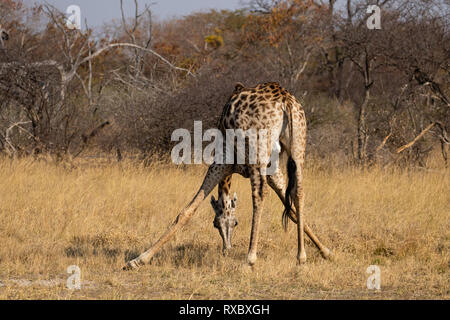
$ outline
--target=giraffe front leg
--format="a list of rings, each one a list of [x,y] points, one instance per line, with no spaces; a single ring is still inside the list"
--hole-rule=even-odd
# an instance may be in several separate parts
[[[259,230],[263,207],[264,203],[264,199],[267,192],[266,176],[260,174],[259,170],[254,169],[251,174],[250,178],[251,182],[252,193],[253,207],[253,214],[251,234],[250,241],[249,249],[247,259],[249,265],[254,265],[257,259],[257,249],[259,234]]]
[[[146,251],[136,258],[126,263],[122,270],[127,270],[136,269],[145,264],[149,263],[151,259],[162,247],[166,242],[172,238],[175,234],[193,215],[201,203],[221,180],[232,173],[232,167],[228,165],[218,164],[213,164],[209,167],[201,187],[195,196],[186,208],[185,208],[179,213],[174,221],[159,239]]]

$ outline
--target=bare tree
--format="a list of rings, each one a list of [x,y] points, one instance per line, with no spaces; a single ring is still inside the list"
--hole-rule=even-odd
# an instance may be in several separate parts
[[[191,71],[174,65],[164,57],[149,47],[150,37],[143,46],[138,45],[135,36],[130,33],[131,39],[136,43],[123,42],[99,43],[92,39],[92,32],[88,27],[86,21],[86,31],[67,29],[65,22],[65,16],[51,5],[44,5],[43,9],[50,23],[51,32],[46,32],[49,41],[53,41],[59,49],[55,58],[38,61],[29,61],[31,57],[26,57],[22,59],[9,55],[7,59],[0,63],[0,89],[13,104],[20,105],[27,119],[26,123],[31,127],[29,131],[33,137],[29,150],[50,151],[56,149],[62,149],[64,154],[80,154],[80,148],[85,148],[90,140],[81,138],[93,135],[88,132],[99,132],[92,128],[104,127],[104,124],[109,122],[94,115],[90,116],[91,124],[86,123],[84,129],[89,133],[83,133],[80,117],[82,113],[95,112],[99,100],[105,83],[101,83],[97,88],[95,100],[93,93],[93,63],[95,59],[101,57],[114,48],[131,48],[137,54],[135,58],[134,79],[142,78],[141,72],[144,54],[149,54],[171,69],[191,76],[195,76]],[[81,110],[73,105],[73,88],[78,84],[73,80],[77,80],[87,100],[87,104]],[[4,137],[8,139],[7,145],[12,145],[11,130]],[[18,120],[13,122],[22,124],[26,121]],[[150,17],[150,12],[147,7],[145,13]],[[53,136],[60,141],[56,145]],[[136,22],[135,29],[139,27],[140,23]],[[62,134],[56,134],[58,130],[62,130]],[[137,22],[141,16],[135,16]],[[74,140],[79,142],[73,146]],[[19,124],[12,127],[19,128]],[[128,29],[125,24],[124,29]]]

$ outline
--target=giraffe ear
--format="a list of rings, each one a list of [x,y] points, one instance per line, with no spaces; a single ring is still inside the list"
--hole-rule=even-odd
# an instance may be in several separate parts
[[[238,92],[242,90],[244,87],[245,86],[241,83],[239,82],[235,84],[235,88],[234,90]]]

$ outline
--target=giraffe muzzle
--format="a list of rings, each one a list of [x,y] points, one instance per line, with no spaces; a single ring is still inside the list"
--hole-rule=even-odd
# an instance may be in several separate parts
[[[232,237],[234,229],[237,225],[238,223],[236,219],[231,220],[233,221],[227,220],[229,221],[224,221],[221,223],[215,224],[215,226],[219,231],[219,233],[222,239],[223,245],[223,254],[225,255],[228,250],[232,249]]]

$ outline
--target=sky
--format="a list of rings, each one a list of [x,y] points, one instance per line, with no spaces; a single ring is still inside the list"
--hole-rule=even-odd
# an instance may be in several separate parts
[[[139,7],[142,9],[147,5],[151,4],[152,14],[160,20],[171,18],[175,16],[183,16],[198,11],[206,11],[209,9],[229,9],[231,10],[241,8],[244,1],[240,0],[138,0]],[[120,6],[120,0],[24,0],[23,2],[28,5],[35,3],[43,4],[48,3],[54,6],[64,13],[70,5],[78,5],[81,10],[81,20],[84,22],[86,18],[90,26],[100,26],[104,23],[121,17]],[[134,14],[134,0],[124,0],[124,9],[128,18]]]

